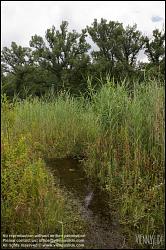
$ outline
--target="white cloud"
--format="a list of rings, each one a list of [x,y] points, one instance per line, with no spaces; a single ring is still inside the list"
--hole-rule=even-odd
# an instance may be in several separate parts
[[[10,46],[11,42],[14,41],[24,46],[29,46],[29,41],[32,35],[36,34],[39,35],[44,36],[46,29],[51,27],[53,24],[58,29],[62,20],[67,20],[69,23],[69,28],[79,31],[87,25],[90,25],[96,17],[99,21],[102,17],[108,20],[112,20],[121,22],[125,25],[137,23],[139,29],[145,34],[150,35],[155,28],[162,28],[163,22],[153,22],[151,17],[156,16],[164,19],[165,14],[164,1],[61,1],[10,1],[1,1],[2,4],[1,9],[1,42],[2,46]]]

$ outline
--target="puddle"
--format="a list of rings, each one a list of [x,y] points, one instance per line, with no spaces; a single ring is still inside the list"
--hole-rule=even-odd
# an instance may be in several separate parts
[[[96,215],[106,216],[108,220],[108,216],[110,212],[107,203],[108,198],[109,198],[107,194],[99,189],[98,187],[93,184],[89,182],[83,169],[80,163],[75,159],[50,159],[52,160],[47,160],[47,165],[53,174],[57,177],[58,177],[59,183],[59,184],[63,186],[69,191],[76,195],[76,197],[80,199],[80,200],[85,207],[86,208],[90,210]]]
[[[47,166],[59,182],[59,184],[74,196],[78,201],[78,208],[81,212],[83,218],[88,221],[89,229],[89,233],[87,234],[86,241],[87,245],[91,248],[110,249],[121,248],[124,243],[124,239],[119,234],[119,227],[117,219],[112,217],[108,204],[108,194],[102,191],[95,185],[89,181],[79,161],[75,159],[66,158],[64,159],[47,159],[46,162]]]

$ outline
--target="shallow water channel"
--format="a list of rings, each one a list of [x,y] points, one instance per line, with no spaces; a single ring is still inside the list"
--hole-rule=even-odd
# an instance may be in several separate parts
[[[101,249],[122,249],[126,248],[125,241],[120,232],[119,224],[118,223],[118,219],[114,217],[109,208],[108,204],[108,200],[110,198],[106,192],[100,190],[97,185],[93,183],[87,178],[82,166],[78,160],[69,158],[63,159],[46,159],[47,166],[59,182],[60,186],[65,189],[72,194],[78,205],[77,206],[78,211],[80,212],[82,217],[88,224],[89,229],[86,233],[85,244],[84,248]]]

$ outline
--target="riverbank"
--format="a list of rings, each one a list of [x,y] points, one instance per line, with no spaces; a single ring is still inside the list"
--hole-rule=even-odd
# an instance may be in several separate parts
[[[134,244],[136,234],[151,235],[161,235],[164,231],[164,135],[164,87],[156,82],[144,82],[129,92],[126,84],[117,85],[108,80],[97,92],[89,88],[89,98],[82,97],[75,98],[64,92],[57,97],[51,96],[43,99],[31,98],[22,101],[18,100],[11,104],[3,97],[2,102],[2,175],[3,223],[3,231],[10,233],[18,233],[24,230],[28,232],[51,231],[57,227],[61,231],[58,221],[63,217],[64,205],[63,195],[59,195],[59,188],[52,188],[58,186],[53,178],[52,174],[48,175],[47,170],[42,162],[46,158],[78,158],[82,159],[83,168],[88,178],[98,183],[101,189],[110,194],[107,204],[111,211],[117,210],[119,215],[119,223],[126,229],[124,233],[132,244]]]

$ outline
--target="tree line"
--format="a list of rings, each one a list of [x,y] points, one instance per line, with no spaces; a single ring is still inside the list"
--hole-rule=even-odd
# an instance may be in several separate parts
[[[136,25],[124,27],[122,23],[114,21],[108,21],[102,18],[100,21],[94,18],[94,22],[80,32],[74,30],[69,31],[67,21],[63,21],[58,29],[53,26],[46,30],[44,38],[36,34],[32,36],[28,47],[23,47],[12,41],[10,48],[4,46],[1,52],[1,84],[2,92],[7,94],[8,96],[13,97],[15,93],[21,97],[30,94],[40,96],[44,94],[51,88],[56,92],[64,88],[69,90],[74,94],[84,93],[87,89],[87,81],[88,77],[93,77],[95,86],[100,81],[96,80],[109,76],[117,81],[127,78],[132,82],[136,79],[142,79],[146,76],[153,78],[163,79],[165,75],[165,32],[155,29],[151,37],[145,36],[138,30]],[[148,63],[138,62],[138,55],[142,50],[148,58]],[[86,37],[90,37],[97,49],[94,49],[87,41]]]

